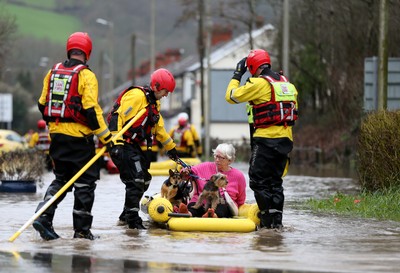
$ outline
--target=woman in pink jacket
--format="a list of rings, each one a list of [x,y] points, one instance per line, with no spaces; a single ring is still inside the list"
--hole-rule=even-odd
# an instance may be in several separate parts
[[[232,144],[222,143],[217,146],[213,151],[214,155],[214,162],[204,162],[194,166],[189,170],[185,168],[181,171],[187,174],[189,174],[195,179],[193,186],[192,196],[187,207],[183,205],[179,209],[180,213],[185,213],[189,212],[193,217],[230,217],[234,216],[234,210],[230,209],[229,204],[236,205],[236,209],[244,203],[246,199],[246,181],[243,173],[239,170],[230,166],[230,165],[235,159],[235,149]],[[219,196],[225,199],[225,204],[219,204],[214,212],[213,210],[205,212],[204,204],[197,209],[192,207],[198,199],[208,179],[213,175],[218,173],[221,173],[227,176],[228,183],[225,189],[224,189],[220,189]],[[224,194],[224,190],[229,194],[228,201]]]

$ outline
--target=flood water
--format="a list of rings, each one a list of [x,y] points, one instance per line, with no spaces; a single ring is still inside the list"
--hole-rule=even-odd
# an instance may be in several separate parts
[[[176,232],[158,228],[136,231],[115,225],[123,205],[124,188],[117,175],[111,175],[102,170],[101,179],[98,183],[93,211],[94,219],[92,232],[101,238],[94,241],[72,238],[72,210],[73,194],[69,193],[57,210],[54,222],[55,231],[63,238],[52,241],[43,241],[30,225],[13,243],[7,240],[31,218],[48,185],[53,178],[53,173],[48,173],[43,177],[44,186],[33,194],[0,193],[0,272],[173,272],[369,272],[399,272],[400,264],[400,224],[396,222],[364,219],[316,213],[298,208],[297,203],[310,197],[324,198],[338,191],[347,192],[357,191],[357,187],[352,178],[342,177],[320,177],[289,174],[284,179],[285,192],[284,231],[263,230],[247,233]],[[166,177],[155,176],[146,195],[157,193]],[[247,178],[247,165],[238,163],[236,166],[243,170]],[[248,201],[254,202],[253,192],[248,188]],[[140,213],[144,220],[149,220],[147,215]]]

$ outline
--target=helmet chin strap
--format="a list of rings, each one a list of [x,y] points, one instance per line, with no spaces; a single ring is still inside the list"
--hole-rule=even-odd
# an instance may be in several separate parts
[[[150,86],[150,89],[154,92],[158,92],[159,90],[158,91],[159,84],[157,83],[155,83],[154,86]]]

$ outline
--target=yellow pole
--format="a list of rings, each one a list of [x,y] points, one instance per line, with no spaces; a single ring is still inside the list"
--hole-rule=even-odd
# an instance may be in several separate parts
[[[9,238],[9,241],[12,242],[30,225],[62,194],[97,160],[106,150],[106,146],[104,146],[88,163],[65,184],[53,197],[46,202],[44,206],[31,217],[16,233]],[[143,109],[127,124],[113,137],[113,141],[120,137],[124,133],[145,113],[146,109]]]

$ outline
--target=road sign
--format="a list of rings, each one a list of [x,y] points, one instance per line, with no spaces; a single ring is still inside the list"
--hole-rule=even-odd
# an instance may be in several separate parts
[[[13,118],[13,110],[12,103],[13,101],[12,94],[0,94],[0,122],[12,122]]]

